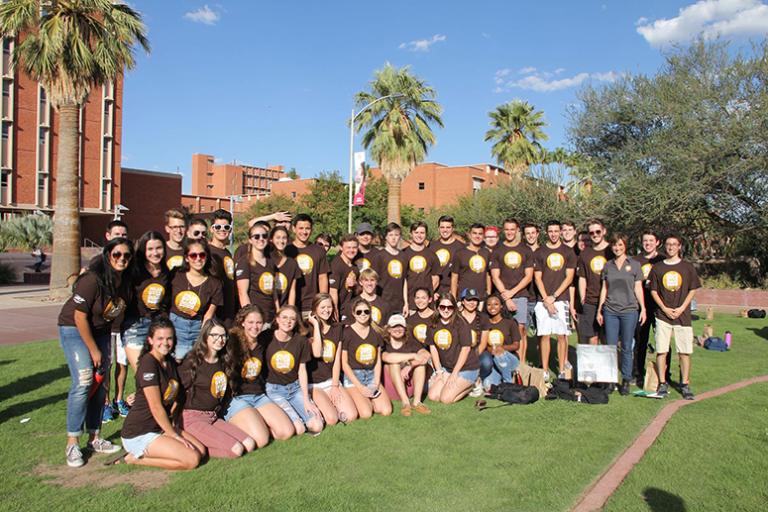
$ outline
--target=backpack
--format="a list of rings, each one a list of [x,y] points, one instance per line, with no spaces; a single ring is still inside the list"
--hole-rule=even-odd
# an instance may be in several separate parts
[[[747,313],[748,318],[752,318],[761,319],[766,317],[766,311],[761,309],[750,309]]]
[[[705,349],[709,350],[722,352],[726,352],[728,349],[726,342],[722,339],[718,337],[709,337],[704,341],[703,346]]]
[[[538,401],[540,395],[538,389],[533,386],[524,386],[519,384],[509,383],[502,383],[498,385],[492,385],[487,395],[490,398],[502,401],[511,404],[530,404]]]
[[[609,400],[609,389],[599,384],[590,386],[586,386],[581,384],[571,387],[568,381],[561,380],[557,380],[547,394],[545,398],[548,400],[561,399],[565,400],[591,404],[607,404]]]

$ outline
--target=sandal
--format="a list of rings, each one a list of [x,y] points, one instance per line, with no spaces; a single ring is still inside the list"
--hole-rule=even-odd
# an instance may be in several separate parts
[[[129,453],[124,451],[116,456],[109,459],[102,464],[105,466],[111,466],[118,465],[126,463],[125,459],[128,454]]]

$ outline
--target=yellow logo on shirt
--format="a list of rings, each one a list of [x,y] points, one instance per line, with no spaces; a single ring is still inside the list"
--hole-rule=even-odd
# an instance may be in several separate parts
[[[590,262],[590,268],[593,273],[597,274],[601,273],[607,261],[605,257],[598,255],[593,258]]]
[[[187,315],[191,316],[195,316],[201,308],[201,298],[193,291],[185,290],[176,295],[174,302],[178,310]]]
[[[235,265],[233,259],[229,255],[225,255],[223,259],[223,266],[228,279],[234,280],[235,272]]]
[[[274,353],[270,360],[270,364],[273,369],[278,372],[284,374],[288,373],[294,369],[295,365],[295,359],[292,353],[284,350]]]
[[[281,272],[277,272],[276,276],[276,280],[275,284],[278,292],[283,293],[287,291],[288,287],[288,281],[287,277]]]
[[[334,341],[326,339],[327,340],[323,340],[323,345],[322,358],[325,363],[331,363],[335,360],[336,350],[337,349],[336,344]]]
[[[358,260],[358,266],[359,270],[364,270],[371,267],[371,261],[364,257]]]
[[[150,283],[143,291],[141,297],[142,301],[147,309],[154,311],[158,310],[159,306],[163,299],[165,294],[165,288],[161,285],[157,283]]]
[[[443,350],[447,350],[452,344],[452,334],[450,330],[446,329],[440,329],[434,333],[433,337],[433,341],[435,345],[439,348]]]
[[[183,263],[183,256],[179,255],[174,255],[167,259],[166,264],[168,270],[173,270],[174,268],[181,267]]]
[[[300,269],[304,275],[311,273],[313,269],[314,264],[313,260],[309,255],[305,254],[300,254],[296,256],[296,261]]]
[[[359,346],[355,352],[355,358],[358,363],[368,366],[374,364],[377,356],[377,350],[375,346],[370,344],[364,343]]]
[[[425,258],[421,255],[417,255],[412,257],[409,262],[409,267],[411,271],[418,273],[424,272],[427,266],[427,262]]]
[[[104,320],[110,322],[115,320],[126,308],[126,303],[121,297],[117,297],[108,301],[103,310],[102,316]]]
[[[504,263],[508,268],[515,269],[519,268],[522,262],[522,258],[521,254],[516,251],[508,251],[504,256]]]
[[[412,331],[413,335],[419,342],[423,344],[425,342],[427,334],[427,326],[425,323],[421,323],[414,326]]]
[[[245,362],[241,371],[241,377],[245,380],[249,382],[254,382],[259,375],[262,368],[262,364],[261,360],[255,357],[249,357]]]
[[[402,277],[403,272],[403,268],[402,263],[398,260],[392,260],[388,263],[387,268],[388,274],[393,278],[398,279]]]
[[[210,391],[213,397],[219,399],[223,398],[226,392],[227,386],[227,379],[225,373],[221,371],[216,371],[213,375],[211,380]]]
[[[179,387],[179,382],[172,378],[168,380],[168,385],[163,395],[163,402],[165,406],[169,405],[173,403],[178,395]]]
[[[260,276],[258,280],[258,286],[261,292],[267,295],[272,294],[274,287],[274,276],[269,272],[263,272]]]
[[[643,273],[644,279],[648,279],[652,266],[652,264],[650,263],[646,263],[640,267]]]
[[[489,344],[493,347],[497,347],[498,346],[503,345],[504,339],[504,335],[502,331],[498,329],[493,329],[489,331],[488,340]]]
[[[372,305],[371,310],[371,318],[373,322],[377,323],[381,323],[382,316],[382,312],[381,311],[378,307]]]
[[[471,329],[471,346],[474,347],[477,345],[477,340],[478,342],[477,336],[477,332],[473,329]]]
[[[476,254],[470,258],[468,263],[469,267],[473,272],[477,273],[481,273],[485,271],[486,266],[486,262],[485,258],[481,256]]]
[[[442,248],[438,249],[435,253],[440,263],[440,266],[443,267],[449,262],[450,258],[450,251],[446,249]]]
[[[565,261],[564,257],[559,253],[550,253],[546,261],[547,266],[550,270],[557,271],[561,270],[564,267]]]
[[[668,290],[673,292],[679,290],[682,286],[682,278],[681,274],[675,271],[669,271],[664,274],[662,280],[663,286]]]

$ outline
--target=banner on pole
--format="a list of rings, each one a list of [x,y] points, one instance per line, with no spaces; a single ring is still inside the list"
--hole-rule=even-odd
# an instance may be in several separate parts
[[[365,204],[365,170],[364,166],[365,162],[365,152],[354,152],[354,168],[355,172],[354,181],[354,187],[353,206],[360,206]]]

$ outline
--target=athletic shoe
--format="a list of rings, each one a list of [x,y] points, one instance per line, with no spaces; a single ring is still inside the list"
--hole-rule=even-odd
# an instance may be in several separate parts
[[[402,416],[409,417],[412,415],[412,409],[410,405],[405,405],[400,409],[400,413]]]
[[[627,380],[623,380],[623,381],[619,390],[620,395],[625,396],[629,395],[630,391],[630,382]]]
[[[426,415],[431,414],[431,410],[426,406],[422,403],[420,403],[414,406],[413,405],[413,410],[418,413],[421,414]]]
[[[113,420],[114,418],[114,411],[111,405],[112,404],[106,404],[104,407],[103,412],[102,423],[107,423]]]
[[[78,445],[77,444],[67,445],[66,452],[66,462],[69,467],[73,467],[75,468],[83,466],[85,462],[83,458],[83,455]]]
[[[680,390],[682,395],[685,400],[692,400],[696,399],[694,394],[690,389],[689,384],[685,384],[681,386]]]
[[[544,370],[544,373],[543,378],[545,382],[549,383],[551,379],[551,375],[549,370]]]
[[[114,409],[116,409],[121,417],[125,417],[127,416],[130,409],[126,401],[120,400],[119,400],[114,403]]]
[[[565,370],[568,371],[573,369],[573,368],[571,363],[567,361],[565,364]]]
[[[657,396],[661,398],[667,397],[669,393],[669,387],[668,385],[665,381],[664,383],[660,383],[655,394]]]
[[[475,398],[483,396],[483,395],[485,391],[483,385],[480,383],[476,383],[474,387],[470,393],[469,394],[470,397],[474,397]]]
[[[100,438],[96,438],[88,443],[88,448],[96,453],[109,454],[115,453],[121,450],[121,446],[116,445],[105,439]]]
[[[565,372],[560,372],[558,375],[558,380],[568,380],[566,372],[564,371]]]

